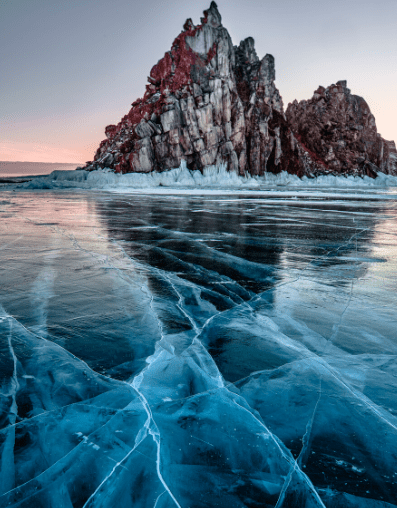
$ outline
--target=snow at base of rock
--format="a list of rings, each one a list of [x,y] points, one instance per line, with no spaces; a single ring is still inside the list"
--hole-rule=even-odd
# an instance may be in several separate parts
[[[108,190],[119,190],[152,189],[160,187],[183,189],[229,189],[266,190],[282,187],[307,188],[335,188],[339,189],[348,188],[380,188],[397,187],[397,177],[381,174],[375,179],[368,177],[338,176],[326,175],[315,178],[299,177],[283,172],[276,175],[268,173],[261,177],[241,176],[227,170],[225,165],[206,167],[203,172],[188,170],[183,160],[181,167],[160,173],[155,172],[147,174],[140,173],[116,174],[110,170],[106,169],[89,172],[84,170],[68,171],[55,171],[48,176],[36,178],[17,187],[21,189],[51,189],[74,188]]]

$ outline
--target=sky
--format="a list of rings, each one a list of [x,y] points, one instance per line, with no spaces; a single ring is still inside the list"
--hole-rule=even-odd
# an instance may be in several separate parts
[[[0,160],[19,161],[82,163],[91,159],[104,135],[105,125],[117,123],[129,110],[132,102],[143,95],[150,70],[169,48],[189,16],[198,25],[203,10],[209,7],[210,0],[197,1],[179,0],[165,1],[102,0],[0,0]],[[327,86],[345,78],[352,93],[364,97],[376,119],[378,130],[384,138],[397,141],[397,0],[390,0],[218,0],[223,25],[228,29],[234,44],[251,35],[255,39],[258,56],[262,58],[267,52],[275,56],[276,84],[283,98],[285,108],[293,100],[309,99],[319,85]]]

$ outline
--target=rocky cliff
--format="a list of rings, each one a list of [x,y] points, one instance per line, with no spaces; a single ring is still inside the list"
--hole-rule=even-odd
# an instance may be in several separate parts
[[[375,120],[365,100],[359,96],[353,95],[347,87],[346,81],[339,81],[325,89],[320,86],[314,93],[313,97],[309,101],[294,102],[288,106],[286,113],[288,123],[298,141],[310,151],[315,153],[329,171],[346,174],[365,174],[375,177],[379,170],[387,174],[397,174],[397,153],[395,143],[383,139],[377,132]]]
[[[121,173],[162,171],[179,166],[183,158],[189,169],[201,170],[208,165],[227,163],[228,170],[241,174],[260,175],[269,171],[275,173],[285,170],[298,176],[345,172],[375,176],[378,170],[388,173],[396,172],[397,153],[393,142],[385,142],[377,133],[374,120],[364,99],[351,95],[343,81],[326,89],[320,87],[310,101],[295,102],[289,106],[285,115],[280,94],[274,83],[275,77],[274,57],[267,55],[261,60],[257,56],[252,38],[247,38],[237,46],[233,46],[229,33],[224,27],[216,3],[212,2],[197,27],[190,18],[185,22],[182,33],[173,41],[171,50],[152,68],[143,98],[134,102],[128,114],[116,125],[110,125],[105,128],[106,139],[102,141],[92,162],[87,163],[86,168],[90,170],[107,167]]]

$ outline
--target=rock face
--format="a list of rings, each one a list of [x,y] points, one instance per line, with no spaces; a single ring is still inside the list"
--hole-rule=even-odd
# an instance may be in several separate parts
[[[320,88],[313,99],[290,105],[285,116],[281,97],[274,83],[275,77],[274,57],[267,55],[261,60],[257,56],[252,38],[245,39],[238,47],[233,45],[228,32],[224,27],[216,3],[212,2],[197,27],[190,18],[186,21],[182,32],[174,41],[171,49],[151,70],[144,97],[134,102],[128,114],[116,125],[110,125],[105,128],[106,139],[102,141],[92,162],[88,162],[85,169],[91,170],[107,167],[121,173],[162,171],[179,166],[183,158],[189,169],[201,170],[208,165],[227,163],[228,170],[241,174],[261,175],[267,171],[275,173],[285,170],[298,176],[345,171],[375,175],[377,171],[392,172],[396,169],[392,143],[384,141],[376,132],[375,122],[364,100],[351,95],[342,82],[327,89]],[[343,155],[348,156],[348,163],[343,162]]]
[[[316,154],[326,168],[334,173],[353,174],[365,174],[375,177],[379,170],[387,174],[397,174],[397,154],[394,142],[385,141],[377,132],[375,119],[364,99],[356,95],[352,95],[346,85],[346,81],[339,81],[325,89],[320,86],[314,93],[312,99],[299,102],[295,101],[288,106],[286,113],[287,119],[291,129],[298,140],[307,150]]]

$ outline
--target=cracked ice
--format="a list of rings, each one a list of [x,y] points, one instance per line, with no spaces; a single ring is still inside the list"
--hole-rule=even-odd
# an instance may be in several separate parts
[[[397,282],[397,201],[391,196],[373,201],[366,195],[314,199],[265,198],[253,195],[227,199],[217,196],[105,194],[31,191],[4,194],[1,214],[0,371],[0,507],[86,508],[255,507],[397,507],[397,348],[395,315]]]

